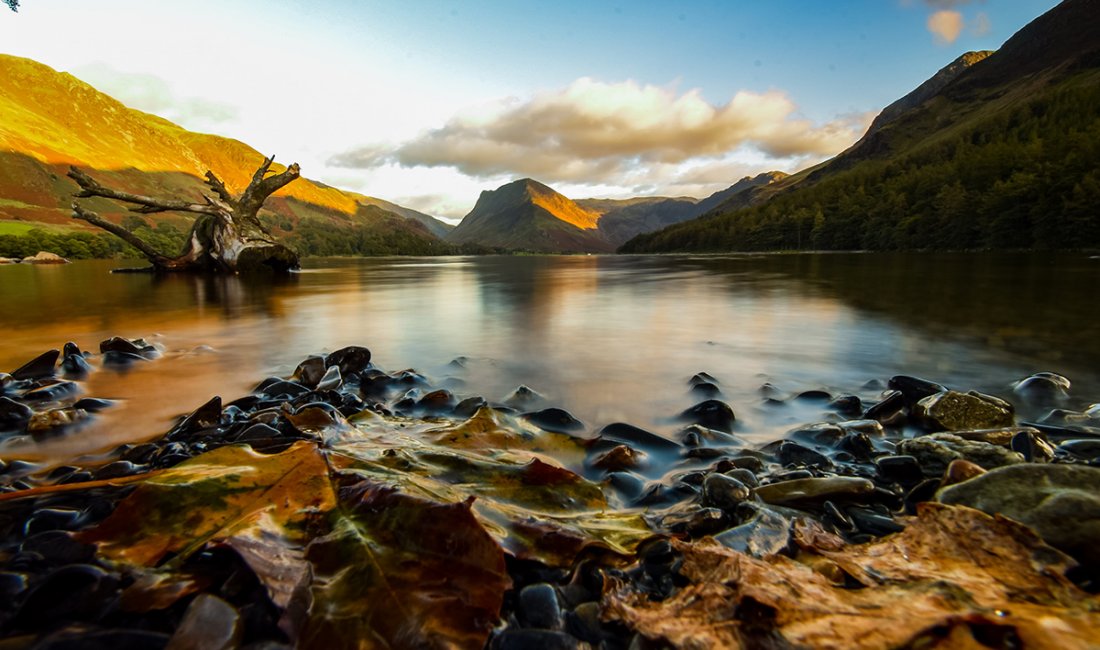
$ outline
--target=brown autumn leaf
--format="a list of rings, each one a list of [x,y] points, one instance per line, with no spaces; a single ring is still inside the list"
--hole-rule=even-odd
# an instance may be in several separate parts
[[[760,560],[727,548],[712,540],[695,543],[673,542],[685,558],[681,572],[691,583],[663,602],[654,602],[623,584],[604,594],[604,618],[621,622],[650,638],[681,648],[800,647],[870,649],[905,647],[1001,647],[1012,644],[1030,648],[1070,649],[1095,647],[1100,634],[1100,601],[1076,588],[1062,575],[1072,560],[1042,543],[1032,531],[1017,523],[962,507],[923,503],[916,518],[900,533],[869,544],[848,547],[803,525],[794,532],[802,551],[799,560],[776,556]]]
[[[404,494],[388,486],[366,480],[342,491],[332,534],[313,540],[306,552],[314,570],[307,616],[297,644],[301,647],[336,648],[482,648],[499,615],[504,593],[511,585],[501,549],[470,512],[472,499],[464,503],[442,504]]]

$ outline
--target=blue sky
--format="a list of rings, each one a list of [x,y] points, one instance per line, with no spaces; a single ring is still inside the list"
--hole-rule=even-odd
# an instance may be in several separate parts
[[[572,196],[626,196],[641,193],[707,195],[747,174],[774,169],[793,171],[833,155],[857,139],[872,116],[966,50],[995,49],[1022,26],[1057,3],[1050,0],[912,0],[725,2],[365,2],[352,0],[137,2],[118,0],[24,0],[20,13],[0,12],[0,52],[30,57],[74,74],[136,108],[160,114],[193,129],[237,137],[284,160],[299,160],[308,176],[453,218],[470,209],[479,191],[521,176],[534,176]]]

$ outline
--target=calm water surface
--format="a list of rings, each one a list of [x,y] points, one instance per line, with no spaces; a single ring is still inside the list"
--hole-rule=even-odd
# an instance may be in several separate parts
[[[174,418],[217,394],[229,400],[245,393],[267,375],[289,375],[304,356],[356,343],[372,349],[375,363],[388,371],[414,367],[438,382],[448,380],[457,394],[501,399],[524,383],[595,428],[614,421],[625,421],[670,434],[679,428],[668,418],[696,402],[687,389],[687,378],[702,370],[716,377],[738,416],[743,436],[764,443],[796,424],[821,418],[820,406],[764,407],[758,389],[766,381],[793,393],[818,387],[874,399],[880,388],[866,382],[900,373],[920,375],[956,387],[1009,395],[1009,383],[1036,371],[1051,370],[1069,376],[1078,405],[1100,401],[1100,313],[1095,300],[1100,260],[1076,254],[801,254],[704,257],[562,257],[396,258],[308,261],[305,271],[281,282],[111,274],[116,262],[81,262],[59,267],[0,266],[0,369],[9,371],[41,352],[70,340],[93,352],[107,336],[145,337],[166,347],[165,358],[124,371],[102,370],[88,378],[87,394],[124,400],[85,429],[46,441],[10,440],[0,445],[2,455],[60,461],[163,433]],[[465,356],[464,369],[449,363]]]

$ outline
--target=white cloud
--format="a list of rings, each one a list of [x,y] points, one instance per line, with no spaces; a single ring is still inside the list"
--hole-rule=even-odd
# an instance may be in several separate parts
[[[798,107],[783,91],[758,92],[740,91],[724,105],[712,105],[694,90],[681,94],[666,88],[627,81],[612,84],[582,77],[563,89],[540,93],[526,100],[511,98],[459,112],[438,129],[428,130],[407,141],[388,147],[376,144],[355,148],[331,157],[330,165],[367,169],[393,164],[403,167],[449,167],[475,178],[531,176],[552,183],[636,185],[668,184],[681,172],[684,164],[707,160],[716,161],[737,150],[757,150],[767,159],[818,160],[843,150],[862,134],[867,124],[866,116],[847,116],[819,125],[798,116]]]
[[[927,21],[927,28],[934,36],[936,41],[941,44],[948,44],[952,43],[957,39],[963,28],[964,24],[964,20],[961,13],[953,10],[941,10],[930,15]]]
[[[979,12],[974,18],[970,25],[971,34],[977,37],[987,36],[992,30],[992,24],[989,15],[985,12]]]

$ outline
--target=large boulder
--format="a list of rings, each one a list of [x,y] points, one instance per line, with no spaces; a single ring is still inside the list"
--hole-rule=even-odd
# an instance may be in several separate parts
[[[70,261],[52,252],[40,251],[36,255],[23,258],[21,263],[28,264],[40,264],[44,265],[53,264],[68,264]]]
[[[1100,469],[1081,465],[1021,464],[996,469],[961,483],[941,489],[936,498],[946,504],[969,506],[990,514],[1000,514],[1030,526],[1049,544],[1071,555],[1092,570],[1100,569],[1100,490]]]
[[[935,477],[942,476],[943,472],[952,461],[958,459],[966,460],[987,469],[991,469],[1008,465],[1022,463],[1026,460],[1022,454],[991,443],[978,440],[970,440],[951,433],[938,433],[900,441],[896,447],[897,453],[914,457],[927,476]]]

